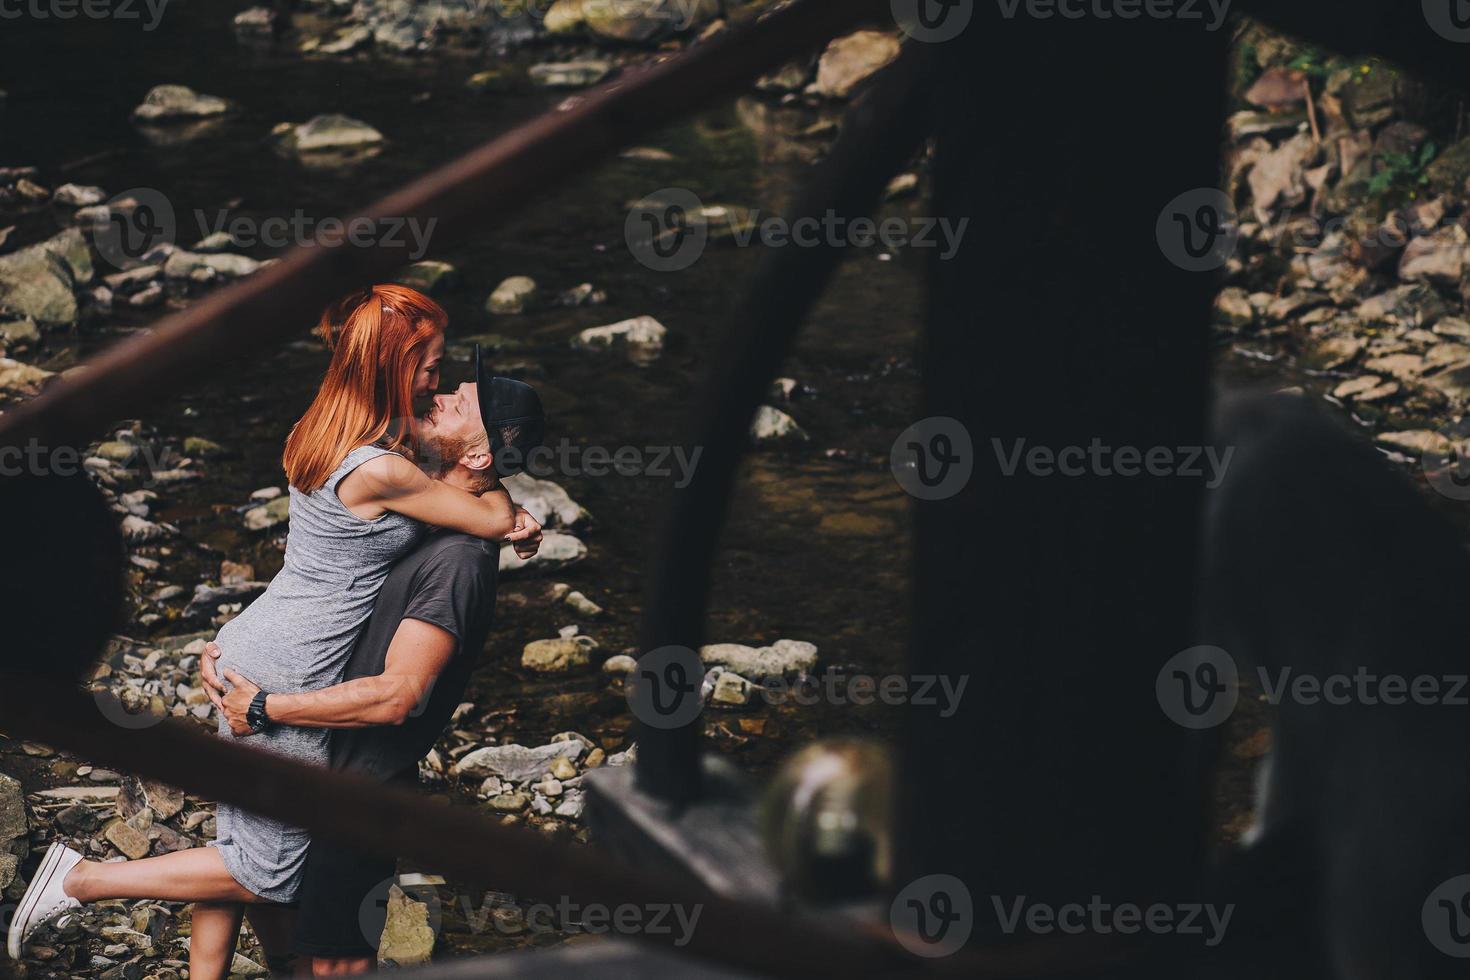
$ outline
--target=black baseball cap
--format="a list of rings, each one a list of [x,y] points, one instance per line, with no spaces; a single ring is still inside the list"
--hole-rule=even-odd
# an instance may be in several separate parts
[[[532,386],[516,379],[493,375],[479,344],[474,349],[475,375],[481,417],[488,436],[495,470],[502,478],[524,471],[529,452],[543,443],[545,432],[545,419],[539,395]],[[508,444],[501,439],[502,428],[514,426],[519,430],[512,442]]]

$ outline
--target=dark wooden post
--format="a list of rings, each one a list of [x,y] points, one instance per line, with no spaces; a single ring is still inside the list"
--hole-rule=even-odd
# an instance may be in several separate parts
[[[919,504],[913,671],[969,676],[960,711],[944,719],[932,708],[912,707],[904,774],[908,876],[949,872],[966,883],[974,902],[977,941],[1042,940],[1001,930],[991,898],[1032,902],[1183,900],[1194,893],[1201,864],[1202,782],[1193,738],[1166,718],[1155,698],[1155,675],[1170,656],[1199,642],[1191,624],[1202,479],[1186,476],[1046,475],[1029,472],[1024,452],[1034,447],[1166,447],[1171,451],[1205,444],[1208,310],[1216,278],[1172,265],[1156,239],[1156,220],[1170,199],[1189,189],[1216,187],[1228,28],[1210,32],[1199,20],[1031,18],[1023,1],[1009,20],[995,4],[974,4],[974,20],[960,37],[940,45],[945,62],[937,168],[937,216],[972,220],[958,256],[933,259],[923,414],[956,418],[972,440],[973,473],[961,493]],[[1019,443],[1024,455],[1012,476],[1003,467]]]

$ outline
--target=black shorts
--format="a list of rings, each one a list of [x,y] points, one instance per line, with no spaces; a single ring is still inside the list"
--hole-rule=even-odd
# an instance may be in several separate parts
[[[375,957],[385,921],[388,893],[396,874],[396,863],[325,841],[313,841],[306,860],[304,883],[299,894],[299,911],[294,934],[296,952],[304,956],[328,958]]]

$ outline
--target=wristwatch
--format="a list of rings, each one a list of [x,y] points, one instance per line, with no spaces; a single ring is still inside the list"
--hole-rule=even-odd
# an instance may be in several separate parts
[[[258,734],[264,732],[269,726],[271,722],[266,710],[266,700],[268,696],[267,692],[258,691],[247,710],[247,721],[253,733]]]

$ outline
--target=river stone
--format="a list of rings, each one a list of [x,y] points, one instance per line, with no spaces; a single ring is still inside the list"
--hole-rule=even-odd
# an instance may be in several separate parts
[[[525,747],[517,744],[481,747],[463,756],[452,769],[452,774],[479,778],[496,776],[512,784],[527,783],[543,774],[557,757],[564,757],[574,762],[587,750],[583,742],[573,739],[534,747]]]
[[[1344,381],[1335,387],[1332,391],[1333,396],[1340,399],[1347,399],[1356,397],[1381,385],[1382,381],[1380,376],[1368,374]]]
[[[503,573],[549,571],[559,569],[584,560],[587,556],[587,547],[580,539],[563,531],[546,531],[538,554],[529,560],[525,560],[516,555],[513,546],[507,543],[501,546],[499,558],[499,571]]]
[[[486,309],[489,314],[506,315],[524,313],[535,301],[539,292],[537,284],[533,279],[525,276],[512,276],[502,281],[487,299]]]
[[[1302,132],[1264,155],[1252,168],[1247,178],[1251,190],[1254,213],[1262,223],[1269,221],[1275,207],[1291,208],[1305,201],[1307,192],[1304,180],[1305,165],[1320,149],[1309,133]]]
[[[630,358],[637,362],[647,363],[658,357],[664,346],[667,330],[661,323],[651,316],[644,315],[611,324],[585,329],[573,337],[572,346],[577,349],[588,350],[608,349],[620,345],[627,346]]]
[[[488,801],[488,806],[498,812],[513,813],[524,809],[530,801],[529,795],[521,792],[510,792],[497,795]]]
[[[762,405],[757,409],[749,430],[752,439],[758,443],[769,443],[787,440],[806,440],[810,438],[790,415],[774,407]]]
[[[580,615],[592,618],[597,618],[602,614],[603,608],[585,596],[582,592],[574,590],[568,593],[564,600],[567,606]]]
[[[734,671],[726,671],[718,676],[714,684],[710,700],[715,705],[726,707],[742,707],[748,705],[754,697],[755,685]]]
[[[569,637],[539,640],[529,643],[524,647],[521,662],[522,667],[541,673],[566,673],[590,667],[592,653],[599,646],[593,638],[585,636]]]
[[[1332,370],[1342,367],[1357,358],[1367,344],[1363,338],[1343,335],[1328,338],[1310,352],[1307,359],[1310,365],[1322,370]]]
[[[553,36],[575,34],[585,26],[584,0],[554,0],[543,16],[542,26],[545,31]]]
[[[100,204],[106,199],[107,195],[104,189],[100,187],[68,183],[57,188],[53,194],[53,203],[68,207],[82,207]]]
[[[1467,254],[1467,237],[1465,231],[1456,224],[1410,240],[1403,250],[1398,267],[1399,278],[1405,281],[1425,281],[1446,286],[1454,286],[1458,284],[1465,270]]]
[[[373,127],[359,120],[337,113],[319,115],[304,123],[290,127],[287,131],[283,142],[289,148],[301,153],[353,149],[380,144],[384,141],[383,135]]]
[[[863,30],[832,41],[819,59],[816,80],[804,90],[807,94],[828,98],[843,99],[848,97],[858,85],[894,60],[899,55],[900,43],[895,36],[879,31]]]
[[[200,94],[184,85],[159,85],[150,90],[143,102],[133,112],[133,118],[140,122],[154,123],[219,116],[229,111],[230,103],[222,98]]]
[[[602,671],[607,674],[618,675],[624,675],[632,673],[637,667],[637,660],[633,656],[625,654],[619,654],[609,658],[602,664]]]
[[[1236,327],[1247,327],[1255,321],[1255,311],[1245,290],[1238,287],[1228,287],[1219,293],[1214,303],[1215,319],[1229,326]]]
[[[1453,447],[1451,440],[1439,433],[1429,430],[1408,430],[1404,431],[1379,433],[1374,440],[1381,445],[1420,455],[1445,455],[1452,451]]]
[[[221,604],[240,602],[249,603],[264,593],[269,583],[261,582],[242,582],[218,586],[198,585],[190,602],[183,612],[186,617],[198,615],[212,615]]]
[[[1363,368],[1369,372],[1392,375],[1402,381],[1411,381],[1416,379],[1425,371],[1425,358],[1419,354],[1398,353],[1366,360]]]
[[[205,275],[206,282],[215,275],[227,278],[238,278],[252,274],[260,268],[260,262],[247,256],[230,253],[197,253],[180,249],[169,255],[163,266],[165,276],[171,279],[199,278],[200,270],[206,270],[214,275]]]
[[[591,514],[570,497],[566,490],[553,481],[537,479],[525,473],[518,473],[502,479],[502,483],[516,503],[528,510],[546,528],[575,528],[583,525],[591,520]]]
[[[23,789],[18,780],[0,773],[0,855],[9,854],[13,857],[25,855],[29,829]],[[10,886],[15,878],[16,867],[12,864],[7,872],[5,866],[0,866],[0,891]]]
[[[247,510],[243,517],[245,529],[253,531],[265,531],[276,527],[289,521],[290,496],[279,496],[270,500],[265,505]]]
[[[45,329],[74,325],[78,316],[78,307],[73,288],[76,281],[69,264],[51,243],[44,242],[0,257],[0,311],[14,318],[30,318]]]
[[[430,911],[427,903],[413,900],[395,884],[389,888],[384,926],[378,957],[380,963],[400,967],[423,965],[430,962],[436,938],[436,931],[430,923]]]
[[[130,514],[123,518],[120,524],[120,530],[125,541],[132,544],[141,544],[162,539],[170,533],[167,527]]]
[[[577,773],[576,766],[564,756],[560,756],[554,759],[549,769],[551,776],[558,780],[567,780],[576,777]]]
[[[26,347],[39,342],[41,338],[40,331],[34,320],[26,318],[0,324],[0,346]]]
[[[606,78],[612,71],[612,63],[595,59],[571,62],[545,63],[532,66],[528,73],[532,83],[549,88],[581,88],[596,84]]]
[[[810,673],[817,663],[817,647],[809,642],[781,638],[769,647],[755,648],[741,644],[726,643],[706,645],[698,652],[705,666],[719,666],[754,681],[759,681],[772,677]]]
[[[457,277],[457,269],[448,262],[427,260],[414,263],[402,270],[397,278],[397,282],[426,294],[430,294],[453,285]]]
[[[674,33],[686,31],[719,16],[720,0],[580,0],[581,22],[592,35],[603,39],[634,43],[644,43],[663,39]]]
[[[33,391],[48,378],[52,376],[51,372],[7,358],[0,357],[0,389],[9,389],[23,391]]]
[[[123,820],[114,820],[104,829],[103,836],[121,852],[130,859],[137,860],[147,856],[151,846],[146,835]]]

